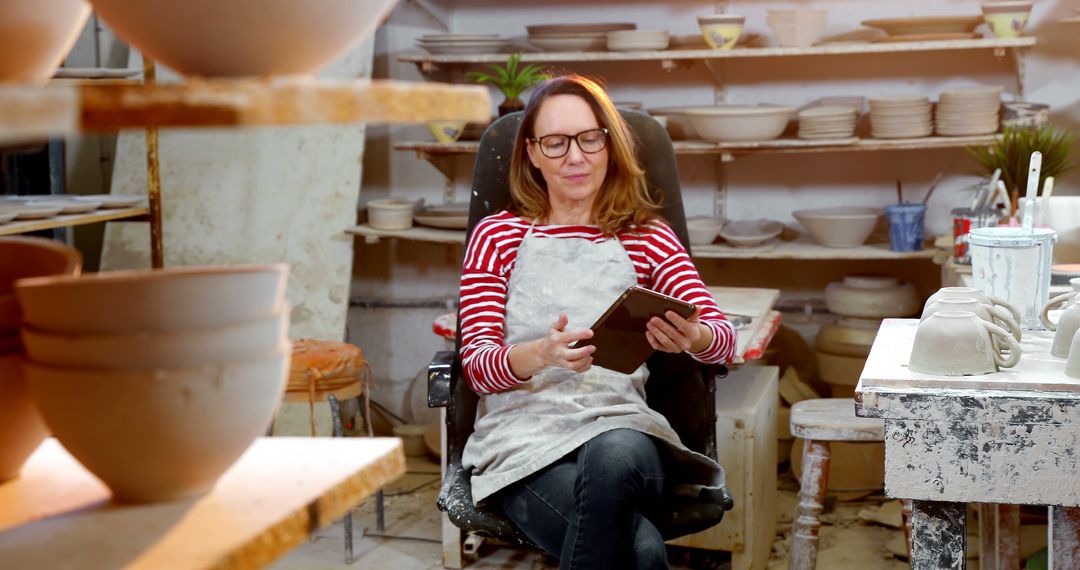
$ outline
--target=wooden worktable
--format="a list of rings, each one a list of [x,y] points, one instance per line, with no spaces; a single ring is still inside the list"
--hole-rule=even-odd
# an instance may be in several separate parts
[[[21,477],[0,485],[0,566],[7,568],[111,569],[115,568],[176,569],[256,568],[265,566],[308,538],[308,534],[341,518],[353,506],[405,472],[405,460],[399,438],[259,438],[207,495],[186,500],[142,505],[113,504],[108,489],[80,465],[53,438],[46,441],[26,463]]]

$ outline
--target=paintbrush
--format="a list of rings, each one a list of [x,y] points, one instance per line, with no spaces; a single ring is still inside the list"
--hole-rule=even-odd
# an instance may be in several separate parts
[[[929,189],[921,202],[925,205],[928,201],[936,188],[942,177],[942,174],[939,172],[936,176]]]

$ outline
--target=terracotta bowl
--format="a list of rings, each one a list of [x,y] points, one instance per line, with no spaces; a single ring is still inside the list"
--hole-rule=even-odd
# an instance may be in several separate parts
[[[24,462],[48,435],[47,429],[39,414],[23,374],[23,356],[17,353],[0,356],[0,482],[17,477]]]
[[[91,12],[91,6],[84,0],[6,0],[0,4],[0,54],[4,54],[0,59],[0,82],[10,83],[39,84],[46,83],[73,45]]]
[[[185,75],[206,76],[256,76],[311,73],[325,66],[372,33],[391,11],[398,0],[321,0],[315,3],[298,0],[189,0],[185,1],[165,0],[93,0],[92,5],[109,27],[128,43],[167,66]]]
[[[209,365],[197,368],[145,371],[90,371],[51,367],[28,363],[25,367],[31,390],[45,421],[59,442],[81,463],[108,486],[117,500],[128,502],[148,502],[172,500],[207,492],[258,436],[264,434],[283,395],[292,346],[285,342],[276,353],[245,362]]]
[[[0,338],[17,334],[21,316],[14,292],[14,281],[24,278],[51,275],[77,275],[81,272],[82,260],[81,255],[77,250],[50,239],[30,237],[0,237]]]
[[[284,306],[288,264],[269,264],[106,272],[74,277],[49,277],[21,280],[15,285],[25,324],[40,331],[74,334],[111,334],[145,332],[168,332],[215,328],[279,314]]]
[[[279,314],[218,328],[159,333],[147,332],[95,335],[58,334],[41,331],[28,327],[22,328],[22,338],[28,358],[34,363],[51,366],[82,369],[143,370],[185,368],[215,363],[242,362],[266,353],[288,339],[289,312],[287,305]]]
[[[880,208],[845,207],[798,210],[792,215],[803,225],[818,243],[827,247],[844,248],[858,247],[866,241],[872,232],[876,223],[882,212]]]

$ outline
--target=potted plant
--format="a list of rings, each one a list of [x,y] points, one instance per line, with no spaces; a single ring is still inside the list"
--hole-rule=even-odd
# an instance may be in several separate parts
[[[504,96],[504,100],[498,107],[500,116],[516,111],[524,109],[524,103],[519,96],[528,88],[550,77],[543,71],[540,66],[532,64],[519,67],[520,53],[510,55],[505,66],[493,65],[488,66],[494,73],[489,73],[477,71],[467,73],[467,77],[478,83],[491,84],[500,90]]]
[[[1072,151],[1076,138],[1071,132],[1048,125],[1031,128],[1025,127],[1006,127],[1003,133],[992,145],[985,147],[968,147],[968,152],[980,165],[988,177],[997,169],[1001,169],[1000,180],[1004,182],[1010,202],[1009,216],[1016,216],[1020,194],[1026,191],[1029,165],[1031,154],[1035,151],[1042,152],[1042,165],[1037,189],[1042,190],[1046,178],[1052,176],[1058,179],[1076,166],[1072,159]]]

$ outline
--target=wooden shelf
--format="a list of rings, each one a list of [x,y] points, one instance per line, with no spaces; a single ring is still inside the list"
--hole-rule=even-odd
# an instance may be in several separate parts
[[[726,245],[718,245],[692,246],[693,257],[704,259],[745,259],[768,260],[892,260],[915,259],[933,259],[936,250],[932,248],[914,252],[897,252],[890,250],[888,244],[870,244],[852,248],[830,248],[812,242],[809,236],[803,235],[796,240],[789,242],[775,242],[762,247],[738,248]]]
[[[179,83],[147,84],[106,81],[84,81],[40,87],[0,86],[0,143],[10,144],[70,135],[82,131],[109,131],[130,128],[163,127],[229,127],[371,122],[387,123],[422,122],[441,120],[485,121],[490,118],[491,100],[487,87],[385,80],[332,80],[309,77],[282,77],[271,79],[201,79]]]
[[[456,244],[465,244],[466,238],[466,230],[455,230],[441,229],[417,226],[404,230],[383,230],[374,228],[366,224],[361,224],[345,230],[346,233],[363,237],[366,243],[376,243],[385,238],[396,238],[414,241]]]
[[[102,222],[136,218],[148,215],[149,209],[145,207],[138,208],[102,209],[89,213],[81,214],[60,215],[45,219],[35,220],[16,221],[0,224],[0,235],[11,235],[43,230]]]
[[[751,143],[714,143],[703,141],[672,141],[676,155],[723,155],[732,157],[756,154],[783,154],[837,152],[857,152],[959,148],[990,145],[996,140],[997,135],[949,137],[937,136],[909,139],[883,139],[860,138],[832,140],[807,140],[787,138]],[[479,148],[478,140],[449,143],[425,142],[401,142],[394,145],[394,150],[415,151],[423,158],[442,156],[475,154]]]
[[[537,63],[574,62],[659,61],[669,66],[676,61],[846,55],[969,50],[994,50],[996,56],[1003,56],[1006,49],[1028,47],[1036,45],[1036,37],[1007,38],[991,38],[960,40],[881,43],[840,43],[800,48],[766,47],[746,47],[727,50],[698,49],[627,52],[539,52],[522,54],[521,61]],[[431,71],[441,64],[475,64],[505,62],[510,54],[493,54],[447,55],[421,54],[405,54],[397,56],[399,61],[415,63],[424,71]]]

